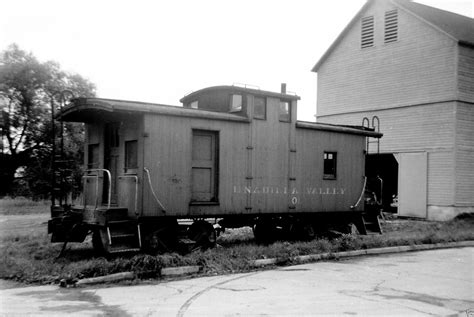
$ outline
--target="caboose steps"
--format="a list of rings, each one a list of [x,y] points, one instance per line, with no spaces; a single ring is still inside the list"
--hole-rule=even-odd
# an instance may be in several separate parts
[[[382,229],[380,223],[378,214],[370,212],[371,213],[362,213],[362,220],[364,225],[365,233],[362,233],[367,235],[374,234],[382,234]]]
[[[107,221],[106,226],[102,226],[95,229],[93,233],[93,244],[95,249],[100,252],[107,253],[136,252],[140,251],[140,229],[137,221],[132,219],[124,220]]]

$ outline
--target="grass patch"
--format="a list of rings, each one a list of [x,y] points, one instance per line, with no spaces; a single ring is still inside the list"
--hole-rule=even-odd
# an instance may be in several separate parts
[[[299,241],[280,241],[267,245],[255,244],[251,228],[245,228],[228,230],[218,238],[219,247],[210,250],[200,251],[185,255],[173,253],[158,255],[141,254],[109,258],[98,257],[94,255],[90,238],[83,244],[69,244],[65,257],[55,260],[62,246],[61,244],[51,244],[44,222],[28,227],[28,230],[9,230],[0,236],[0,278],[31,284],[41,284],[56,283],[63,279],[77,279],[100,276],[127,271],[132,271],[143,277],[156,277],[161,267],[172,267],[188,265],[201,265],[205,274],[214,275],[255,270],[248,263],[254,259],[278,258],[279,262],[291,264],[293,256],[382,247],[474,240],[474,217],[471,215],[443,223],[411,220],[398,220],[382,221],[384,234],[371,236],[343,235],[333,239],[322,238],[307,242]]]
[[[23,197],[17,197],[13,198],[9,197],[5,197],[0,200],[0,215],[14,215],[37,214],[50,213],[50,202],[45,200],[36,201]]]

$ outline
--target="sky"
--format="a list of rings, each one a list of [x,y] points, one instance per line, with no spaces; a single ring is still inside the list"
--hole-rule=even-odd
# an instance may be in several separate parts
[[[4,50],[12,43],[17,43],[21,49],[31,52],[41,61],[54,60],[65,70],[79,74],[96,84],[98,97],[131,100],[181,106],[179,100],[190,92],[216,85],[246,84],[264,90],[279,92],[281,83],[287,83],[287,91],[295,93],[301,97],[298,107],[298,120],[315,121],[317,90],[317,76],[311,69],[357,12],[364,5],[365,0],[243,0],[236,1],[218,0],[137,0],[133,1],[115,0],[0,0],[0,50]],[[474,0],[417,0],[417,2],[472,17],[474,13]]]

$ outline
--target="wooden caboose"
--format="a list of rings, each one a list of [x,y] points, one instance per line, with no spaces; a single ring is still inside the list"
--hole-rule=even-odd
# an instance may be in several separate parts
[[[217,86],[196,91],[181,99],[182,107],[118,100],[91,98],[77,98],[60,113],[60,119],[66,121],[85,122],[86,126],[85,150],[84,203],[66,210],[57,207],[49,226],[55,241],[80,241],[88,230],[94,232],[93,242],[96,247],[109,252],[143,248],[170,248],[179,241],[180,231],[177,220],[190,218],[193,222],[186,232],[186,239],[205,245],[215,243],[215,232],[212,224],[205,219],[218,219],[224,227],[253,226],[257,239],[266,240],[280,227],[301,237],[310,237],[327,222],[354,223],[362,234],[368,230],[363,217],[364,205],[363,201],[366,137],[380,138],[381,134],[362,127],[343,126],[296,121],[298,96],[235,86]],[[67,226],[63,223],[74,223],[77,233],[71,233],[72,225]],[[71,221],[58,221],[69,216]]]

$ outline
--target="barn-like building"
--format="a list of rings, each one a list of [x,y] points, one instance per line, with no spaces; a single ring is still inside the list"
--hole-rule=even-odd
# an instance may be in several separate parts
[[[398,194],[398,215],[445,221],[462,212],[474,212],[474,19],[406,0],[368,0],[312,69],[318,75],[317,122],[338,124],[361,124],[364,118],[369,118],[368,122],[377,126],[376,117],[380,119],[380,132],[385,133],[379,149],[371,143],[368,153],[375,153],[379,150],[381,155],[369,160],[368,174],[379,174],[384,180],[385,202]]]

